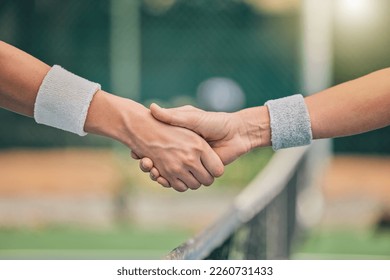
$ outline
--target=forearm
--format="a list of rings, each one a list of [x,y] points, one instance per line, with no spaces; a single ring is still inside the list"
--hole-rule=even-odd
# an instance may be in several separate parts
[[[310,118],[313,139],[330,138],[357,134],[376,129],[390,125],[390,67],[348,82],[335,86],[305,98],[306,103]],[[270,118],[268,112],[267,106],[261,106],[242,110],[239,112],[245,124],[245,138],[249,140],[253,143],[252,148],[270,146],[271,144],[271,137]]]
[[[325,90],[306,98],[305,99],[310,116],[313,136],[314,139],[339,137],[356,134],[384,127],[390,124],[390,68],[387,68]]]
[[[0,41],[0,107],[31,117],[34,115],[34,107],[38,91],[43,80],[51,67],[38,59],[6,43]],[[117,97],[106,92],[99,90],[95,95],[92,101],[89,109],[85,126],[85,130],[92,133],[110,137],[123,142],[128,141],[124,136],[124,118],[135,113],[139,114],[148,110],[141,105],[130,100]],[[129,110],[125,114],[123,110],[119,110],[115,107],[126,105]]]
[[[33,116],[37,122],[75,133],[83,136],[88,132],[112,138],[121,142],[132,149],[137,155],[155,158],[157,164],[172,187],[179,191],[184,191],[188,188],[197,189],[201,184],[210,185],[213,180],[213,176],[220,176],[223,172],[223,164],[217,156],[203,139],[187,129],[169,126],[154,119],[149,110],[140,104],[131,100],[112,95],[101,90],[100,85],[81,78],[65,70],[58,65],[51,67],[23,52],[5,43],[0,42],[0,106],[24,115]]]
[[[34,110],[34,105],[38,90],[45,76],[50,69],[48,65],[26,53],[10,45],[0,41],[0,107],[31,117],[33,116]]]

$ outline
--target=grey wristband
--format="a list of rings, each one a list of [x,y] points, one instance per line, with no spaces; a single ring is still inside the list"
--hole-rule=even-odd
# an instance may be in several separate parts
[[[307,145],[311,144],[312,136],[311,125],[310,118],[303,96],[298,94],[287,97],[268,101],[264,105],[268,107],[270,118],[271,134],[272,148],[275,150],[292,147]]]

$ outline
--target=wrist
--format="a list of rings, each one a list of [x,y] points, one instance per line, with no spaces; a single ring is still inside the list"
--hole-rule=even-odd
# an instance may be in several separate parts
[[[84,128],[86,132],[111,138],[123,143],[128,147],[132,147],[132,135],[134,132],[134,124],[138,123],[142,116],[148,113],[148,109],[138,103],[131,100],[113,95],[101,90],[99,90],[94,97],[89,108]]]
[[[266,147],[271,146],[271,131],[270,118],[268,108],[267,106],[260,106],[259,111],[260,109],[260,117],[259,121],[260,133],[260,141],[258,146],[256,147]]]
[[[58,65],[54,65],[47,73],[42,82],[36,95],[34,107],[34,118],[37,123],[47,125],[83,136],[87,135],[84,128],[90,104],[96,92],[101,88],[100,84],[89,81],[66,70]]]
[[[272,133],[271,137],[272,147],[275,151],[280,149],[300,146],[309,145],[312,139],[311,122],[307,107],[303,96],[299,94],[295,94],[290,96],[268,101],[265,104],[269,111],[271,129]]]
[[[242,138],[246,139],[247,144],[250,150],[260,147],[266,147],[271,145],[271,136],[270,119],[268,109],[266,106],[260,106],[242,110],[237,113],[242,122],[241,129],[240,133]]]

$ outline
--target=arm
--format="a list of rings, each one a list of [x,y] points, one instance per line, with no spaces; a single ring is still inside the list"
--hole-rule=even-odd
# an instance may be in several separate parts
[[[306,97],[305,101],[310,115],[313,139],[330,138],[358,134],[390,125],[390,67],[348,82],[332,87],[313,95]],[[237,151],[240,155],[254,148],[269,146],[271,142],[270,138],[271,134],[267,107],[263,106],[246,109],[235,113],[212,113],[189,107],[173,109],[163,109],[153,104],[151,108],[153,116],[160,120],[170,124],[187,127],[204,136],[209,141],[219,140],[210,144],[219,145],[225,143],[228,135],[235,135],[242,144],[246,143],[247,148]],[[222,123],[227,127],[223,132],[216,130]],[[236,149],[231,145],[227,146]]]
[[[0,40],[0,106],[7,109],[27,116],[32,117],[34,112],[34,105],[37,93],[43,79],[50,69],[50,66],[26,53],[5,43]]]
[[[311,121],[313,137],[315,139],[339,137],[357,134],[384,127],[390,125],[390,68],[386,68],[372,73],[354,80],[335,86],[310,96],[305,99],[309,112]]]
[[[304,99],[309,112],[313,137],[314,139],[338,137],[362,133],[390,125],[390,67],[325,90]],[[207,112],[191,107],[184,107],[172,109],[163,109],[154,104],[151,108],[153,116],[162,121],[171,124],[189,128],[201,135],[209,142],[226,165],[241,155],[257,147],[271,146],[271,138],[270,121],[267,107],[263,106],[246,109],[232,114]],[[152,171],[153,177],[159,177],[158,169],[153,168],[153,162],[144,158],[141,162],[144,171]],[[158,181],[166,184],[160,177]]]
[[[223,172],[223,166],[219,158],[205,141],[193,132],[179,127],[173,127],[162,123],[153,118],[148,109],[134,101],[116,96],[100,90],[94,96],[90,105],[84,127],[84,131],[113,138],[123,143],[132,149],[138,156],[151,158],[164,177],[169,181],[169,185],[180,191],[184,191],[189,187],[195,189],[201,184],[210,185],[213,181],[213,176],[220,176]],[[38,90],[44,78],[50,69],[48,65],[22,51],[3,42],[0,42],[0,107],[32,117],[34,113],[34,106]]]

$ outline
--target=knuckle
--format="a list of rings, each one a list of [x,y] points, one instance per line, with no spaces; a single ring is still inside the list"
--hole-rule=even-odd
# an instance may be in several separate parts
[[[195,153],[188,153],[186,156],[186,162],[192,166],[197,162],[198,162],[198,159],[196,155],[193,154]]]
[[[199,156],[201,154],[206,150],[207,146],[206,146],[207,144],[203,138],[199,137],[193,137],[191,141],[192,143],[192,145],[188,152],[189,153],[190,153],[195,157]]]
[[[185,109],[194,109],[195,107],[191,105],[186,105],[182,107]]]
[[[176,175],[179,174],[182,172],[182,166],[176,162],[171,164],[170,164],[166,166],[166,174],[170,174],[169,178],[170,177],[174,178],[178,176]],[[176,182],[175,183],[176,185]]]
[[[171,168],[171,173],[176,175],[181,173],[182,169],[180,166],[176,165]]]

